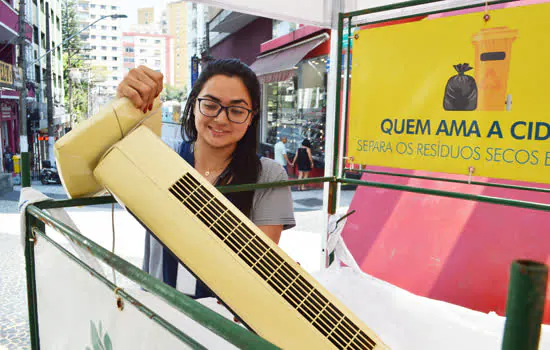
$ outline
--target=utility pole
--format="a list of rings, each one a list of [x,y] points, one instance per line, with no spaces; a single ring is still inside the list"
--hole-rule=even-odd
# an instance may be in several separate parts
[[[53,124],[54,106],[52,86],[52,62],[51,53],[46,55],[46,85],[47,107],[47,115],[48,137],[48,158],[53,166],[55,160],[54,157],[54,142],[55,144]],[[46,52],[51,52],[50,23],[50,13],[49,4],[47,1],[46,4]]]
[[[21,84],[19,96],[19,116],[20,152],[28,152],[27,125],[27,111],[26,107],[27,91],[27,80],[26,73],[27,75],[26,58],[26,21],[25,16],[26,4],[26,0],[19,0],[19,15],[18,19],[19,29],[18,33],[19,37],[19,50],[18,65],[21,70]]]

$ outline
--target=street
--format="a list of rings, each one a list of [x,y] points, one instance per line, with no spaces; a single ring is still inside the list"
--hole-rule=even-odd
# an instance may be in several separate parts
[[[24,255],[19,236],[19,216],[17,208],[19,199],[20,187],[16,186],[13,191],[0,197],[0,263],[2,267],[0,277],[0,350],[30,349],[29,339]],[[283,232],[280,243],[283,250],[310,272],[318,270],[320,266],[319,252],[323,225],[322,198],[322,190],[311,190],[300,192],[292,191],[297,227]],[[111,215],[111,204],[91,207],[69,208],[68,212],[83,234],[110,251],[112,242]],[[137,266],[141,266],[144,236],[144,231],[136,220],[115,204],[116,254]],[[66,199],[62,185],[43,185],[33,182],[32,187],[54,199]],[[342,191],[341,205],[347,207],[351,201],[354,191]]]

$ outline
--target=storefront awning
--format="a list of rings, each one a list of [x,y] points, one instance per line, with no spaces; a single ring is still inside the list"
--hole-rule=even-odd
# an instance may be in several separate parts
[[[258,75],[260,82],[267,83],[287,80],[293,77],[295,73],[297,64],[311,51],[330,37],[327,33],[323,33],[323,34],[306,40],[291,46],[284,48],[259,56],[255,62],[251,65],[252,70]]]

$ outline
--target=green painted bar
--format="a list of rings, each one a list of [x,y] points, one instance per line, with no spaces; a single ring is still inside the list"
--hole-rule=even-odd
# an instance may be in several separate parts
[[[69,252],[46,235],[43,230],[35,229],[34,232],[47,241],[71,260],[88,272],[95,278],[104,284],[118,295],[130,303],[140,311],[145,314],[147,318],[151,319],[170,332],[184,343],[190,346],[194,349],[207,349],[189,336],[174,326],[130,295],[122,289],[117,290],[117,286]]]
[[[27,300],[29,320],[29,331],[31,343],[31,348],[35,350],[39,350],[40,348],[37,302],[37,294],[35,272],[34,241],[34,236],[32,232],[32,227],[37,227],[42,229],[46,228],[44,224],[35,218],[27,214],[26,213],[25,253],[27,292]]]
[[[291,180],[275,182],[250,184],[220,186],[216,188],[222,193],[240,192],[253,190],[267,188],[281,187],[285,187],[302,184],[321,183],[328,182],[336,179],[333,177],[319,177],[315,178],[311,178],[298,180]]]
[[[343,41],[342,43],[343,33],[344,17],[342,13],[339,13],[338,18],[338,38],[341,38],[338,41],[336,69],[336,95],[334,123],[335,123],[334,130],[333,155],[333,176],[338,176],[339,172],[339,154],[340,134],[339,136],[341,121],[341,108],[342,68],[342,59]],[[333,215],[336,211],[337,197],[338,192],[337,189],[337,183],[331,180],[329,187],[329,200],[328,213]]]
[[[21,176],[21,186],[24,187],[30,187],[31,185],[30,163],[29,153],[27,152],[21,152],[20,166]]]
[[[393,173],[381,171],[377,171],[360,169],[356,169],[346,168],[345,171],[353,171],[362,173],[382,175],[419,179],[456,183],[485,186],[489,187],[493,187],[510,189],[530,191],[546,193],[550,193],[550,188],[546,188],[532,187],[502,184],[494,183],[488,183],[476,181],[472,181],[453,179],[449,179],[438,177],[425,176],[406,174]]]
[[[546,204],[508,199],[505,198],[493,197],[448,191],[430,189],[408,186],[366,181],[351,179],[338,179],[338,182],[350,184],[354,184],[373,187],[417,193],[440,196],[445,197],[462,199],[488,203],[505,205],[515,207],[545,211],[550,211],[550,204]]]
[[[242,349],[278,349],[273,344],[223,317],[178,291],[165,284],[117,256],[55,219],[51,215],[30,204],[27,208],[27,215],[33,215],[42,221],[46,222],[68,238],[77,242],[101,261],[114,268],[123,275],[163,299],[168,303],[200,324],[234,345]]]
[[[422,12],[404,16],[389,18],[381,20],[369,22],[362,22],[359,24],[355,24],[355,26],[359,26],[368,25],[386,22],[391,21],[407,19],[416,17],[432,15],[433,14],[439,14],[448,12],[464,10],[479,7],[483,7],[484,5],[482,2],[481,3],[469,5],[454,7],[446,9],[441,9],[432,11]],[[519,0],[498,0],[490,3],[490,5],[495,5],[505,3],[513,2]],[[370,14],[375,13],[368,10],[363,10],[367,13],[361,13],[360,15]],[[356,14],[351,17],[357,16]],[[363,12],[361,11],[355,11],[358,12]],[[380,12],[379,10],[375,12]]]
[[[542,320],[544,312],[548,274],[548,267],[544,264],[532,261],[523,260],[513,261],[511,266],[510,279],[508,294],[505,326],[502,349],[505,350],[538,350],[540,337]]]
[[[37,203],[35,205],[37,208],[42,209],[61,208],[82,206],[93,205],[97,205],[117,203],[113,196],[100,196],[98,197],[90,197],[73,199],[61,200],[50,200]]]
[[[387,11],[399,9],[410,7],[425,5],[433,3],[441,2],[445,0],[413,0],[386,5],[375,7],[368,9],[353,11],[342,14],[346,18],[350,18],[363,15],[370,14]]]

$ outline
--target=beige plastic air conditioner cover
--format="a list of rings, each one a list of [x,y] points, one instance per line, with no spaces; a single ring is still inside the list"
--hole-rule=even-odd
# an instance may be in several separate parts
[[[93,178],[93,171],[101,158],[110,147],[125,136],[141,122],[160,137],[162,125],[162,119],[161,104],[159,99],[155,99],[152,111],[145,113],[135,108],[131,101],[126,98],[121,98],[115,100],[101,109],[97,114],[90,118],[81,122],[72,130],[57,141],[54,146],[56,160],[62,183],[69,197],[74,198],[94,196],[103,192],[103,187]]]
[[[94,172],[98,182],[104,185],[122,205],[134,215],[186,266],[199,278],[235,313],[258,334],[283,349],[387,349],[377,335],[294,261],[290,258],[215,188],[184,160],[157,137],[148,128],[141,126],[113,146],[101,160]]]

